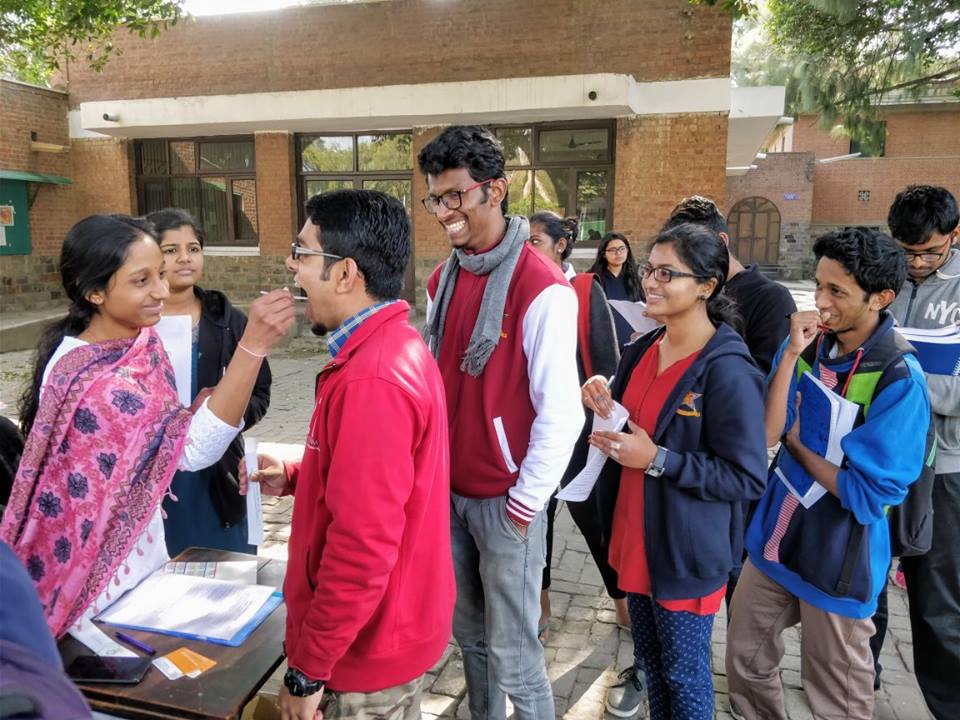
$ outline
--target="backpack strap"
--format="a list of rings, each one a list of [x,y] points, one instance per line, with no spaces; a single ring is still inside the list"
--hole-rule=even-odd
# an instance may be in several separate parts
[[[594,375],[590,355],[590,332],[591,328],[590,313],[590,297],[593,283],[597,280],[593,273],[579,273],[572,279],[571,284],[576,294],[578,302],[577,324],[578,330],[578,345],[581,350],[579,354],[583,365],[585,375],[588,379]]]

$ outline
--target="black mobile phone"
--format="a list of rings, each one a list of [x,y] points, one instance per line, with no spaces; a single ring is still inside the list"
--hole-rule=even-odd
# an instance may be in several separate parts
[[[67,669],[67,676],[76,683],[98,683],[131,684],[139,683],[151,665],[151,658],[145,657],[102,657],[94,655],[81,655],[76,658]]]

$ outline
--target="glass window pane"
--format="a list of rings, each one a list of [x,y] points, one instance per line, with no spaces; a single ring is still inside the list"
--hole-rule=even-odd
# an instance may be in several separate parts
[[[511,166],[521,165],[528,166],[532,164],[533,152],[532,128],[500,128],[496,130],[496,135],[503,145],[506,165]]]
[[[240,141],[238,142],[206,142],[200,143],[199,157],[200,161],[199,170],[206,171],[227,172],[231,171],[242,172],[254,170],[254,143],[249,141]]]
[[[232,185],[232,204],[235,239],[256,241],[258,237],[258,229],[256,183],[252,178],[242,180],[233,180]]]
[[[357,148],[360,171],[400,171],[412,169],[412,134],[377,135],[359,136]]]
[[[183,142],[170,142],[170,161],[172,174],[194,174],[196,171],[196,144],[192,141],[187,141]]]
[[[576,129],[541,131],[539,137],[539,161],[543,162],[566,161],[594,161],[607,160],[609,156],[609,133],[606,128],[599,129]]]
[[[143,184],[143,193],[144,207],[141,212],[145,214],[159,210],[168,206],[166,199],[166,181],[145,181]]]
[[[608,171],[583,171],[577,173],[577,207],[576,211],[579,222],[579,239],[598,243],[603,235],[607,232],[608,214]]]
[[[569,199],[569,169],[536,170],[535,178],[534,212],[548,210],[556,213],[563,218],[572,214],[567,207]]]
[[[339,179],[334,179],[330,180],[305,180],[305,197],[308,199],[315,195],[340,189],[352,189],[354,185],[353,180]]]
[[[200,183],[200,193],[202,225],[206,234],[207,242],[223,244],[228,244],[233,238],[229,238],[227,210],[226,183],[225,178],[201,178]]]
[[[145,175],[167,175],[167,165],[166,140],[144,140],[140,142],[140,163],[141,173]]]
[[[363,182],[363,189],[374,190],[379,191],[396,198],[402,202],[409,216],[411,212],[412,200],[412,181],[406,180],[393,180],[386,179],[382,180],[368,180]]]
[[[533,201],[533,172],[525,170],[506,171],[508,183],[508,215],[517,215],[528,216],[532,214]]]
[[[353,171],[354,167],[353,158],[353,138],[349,136],[341,137],[321,136],[308,136],[299,138],[301,156],[301,172],[334,172]]]
[[[170,205],[174,207],[185,209],[193,215],[203,225],[202,212],[198,182],[195,178],[175,178],[170,180],[171,190]]]

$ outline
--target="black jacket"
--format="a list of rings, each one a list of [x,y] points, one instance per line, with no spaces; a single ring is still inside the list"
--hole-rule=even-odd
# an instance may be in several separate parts
[[[764,423],[765,381],[740,336],[730,327],[722,324],[677,384],[660,413],[652,440],[668,450],[664,475],[658,479],[649,478],[644,486],[645,536],[653,596],[657,599],[680,599],[701,597],[720,588],[742,556],[744,525],[742,501],[761,497],[766,484],[767,462]],[[622,467],[614,460],[606,461],[593,494],[608,544]],[[621,402],[632,373],[643,354],[665,330],[657,328],[625,348],[610,390],[614,399]],[[583,468],[588,450],[585,434],[577,443],[570,467]]]
[[[244,331],[247,321],[245,314],[234,308],[222,292],[195,287],[194,291],[201,304],[201,315],[199,329],[198,389],[213,388],[219,383]],[[238,494],[238,465],[243,457],[243,438],[238,434],[222,458],[212,468],[210,487],[211,499],[223,525],[227,527],[241,521],[246,515],[246,499]],[[264,360],[254,387],[248,407],[244,415],[244,429],[249,430],[265,415],[269,406],[272,377],[268,362]]]

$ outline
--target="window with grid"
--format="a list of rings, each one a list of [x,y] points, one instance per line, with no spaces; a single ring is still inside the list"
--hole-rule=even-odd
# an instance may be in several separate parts
[[[207,246],[255,246],[259,243],[254,144],[253,137],[210,138],[141,140],[136,142],[138,204],[142,215],[167,207],[178,207],[191,212],[205,230]]]
[[[553,211],[562,217],[573,216],[578,219],[581,246],[596,246],[604,234],[612,228],[612,200],[613,194],[615,127],[613,123],[550,124],[494,127],[494,131],[504,147],[509,188],[509,213],[527,215],[546,210]]]

